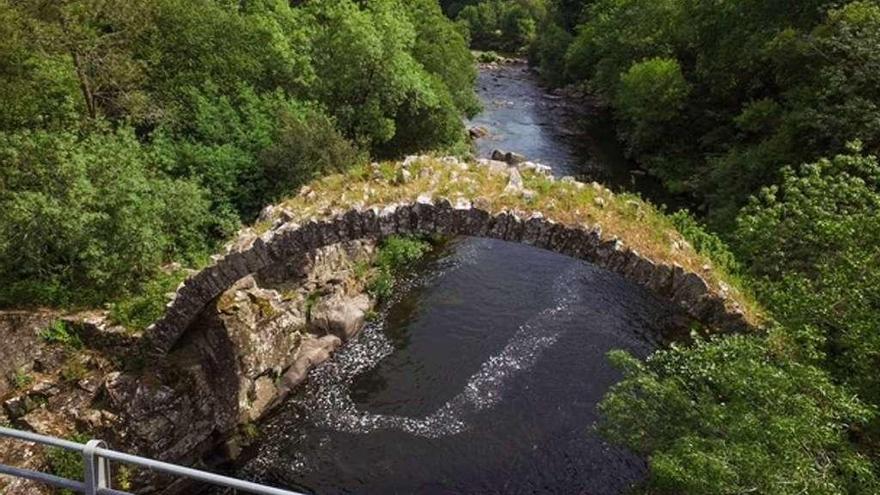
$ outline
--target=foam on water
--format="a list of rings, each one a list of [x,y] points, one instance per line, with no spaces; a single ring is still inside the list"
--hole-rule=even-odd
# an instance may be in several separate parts
[[[467,419],[470,414],[496,406],[503,396],[506,385],[519,373],[533,366],[543,351],[555,343],[564,327],[553,323],[571,314],[570,308],[577,303],[576,270],[567,271],[555,281],[553,290],[556,295],[554,304],[521,326],[510,341],[498,354],[491,356],[467,382],[463,390],[430,415],[420,418],[371,413],[359,410],[351,398],[351,386],[355,377],[372,368],[394,351],[393,345],[378,326],[371,325],[356,339],[348,344],[334,359],[312,372],[306,393],[296,399],[302,410],[309,411],[310,420],[319,426],[349,433],[365,434],[382,429],[395,429],[426,438],[438,438],[463,432],[468,428]]]

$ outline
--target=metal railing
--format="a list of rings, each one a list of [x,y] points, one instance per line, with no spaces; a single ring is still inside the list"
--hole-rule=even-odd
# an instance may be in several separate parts
[[[3,427],[0,427],[0,437],[6,437],[76,452],[82,455],[84,469],[83,481],[72,480],[42,472],[0,464],[0,474],[37,481],[61,488],[88,495],[133,495],[127,492],[111,489],[111,478],[110,461],[133,465],[168,474],[187,478],[206,483],[262,495],[304,495],[300,493],[266,486],[246,481],[110,450],[101,440],[92,440],[85,444]]]

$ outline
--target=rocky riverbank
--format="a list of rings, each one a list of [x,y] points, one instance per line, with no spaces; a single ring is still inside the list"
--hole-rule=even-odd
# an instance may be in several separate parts
[[[159,362],[142,353],[141,335],[110,323],[104,311],[67,315],[54,311],[0,313],[0,333],[6,337],[0,345],[0,394],[2,406],[0,422],[44,434],[70,438],[98,437],[107,440],[113,447],[159,459],[198,465],[236,457],[259,420],[307,377],[308,370],[327,359],[342,343],[357,333],[377,302],[365,292],[377,246],[371,241],[355,241],[333,245],[241,279],[204,310],[183,343]],[[32,469],[54,469],[43,448],[0,440],[0,462]],[[168,481],[122,470],[115,486],[147,492],[156,491]],[[0,491],[8,495],[51,493],[44,487],[24,481],[0,478]],[[183,485],[163,490],[167,493],[186,491]]]

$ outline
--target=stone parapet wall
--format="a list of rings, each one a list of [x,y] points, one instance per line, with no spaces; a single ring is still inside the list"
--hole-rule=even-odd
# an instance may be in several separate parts
[[[212,265],[185,281],[163,317],[148,330],[147,336],[154,351],[161,354],[171,350],[204,307],[236,281],[245,276],[287,259],[339,242],[363,239],[380,239],[394,235],[431,234],[484,237],[522,243],[590,262],[621,275],[647,288],[661,298],[673,302],[696,320],[717,331],[741,331],[751,327],[741,308],[727,296],[723,288],[712,288],[700,274],[687,271],[679,265],[657,262],[628,247],[623,239],[605,237],[599,225],[564,225],[537,213],[526,217],[507,211],[491,212],[461,198],[454,204],[445,199],[435,200],[426,195],[411,203],[390,204],[381,208],[356,208],[321,219],[301,224],[290,221],[278,224],[260,236],[249,233],[233,244],[234,248]]]

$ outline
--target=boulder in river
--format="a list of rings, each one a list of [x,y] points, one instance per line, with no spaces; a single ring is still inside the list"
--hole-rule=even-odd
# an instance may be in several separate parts
[[[469,136],[473,139],[478,139],[486,137],[490,134],[489,130],[484,127],[480,126],[475,126],[468,129]]]
[[[526,157],[520,154],[513,152],[507,152],[497,149],[492,152],[492,160],[502,161],[510,165],[517,165],[527,161]]]

